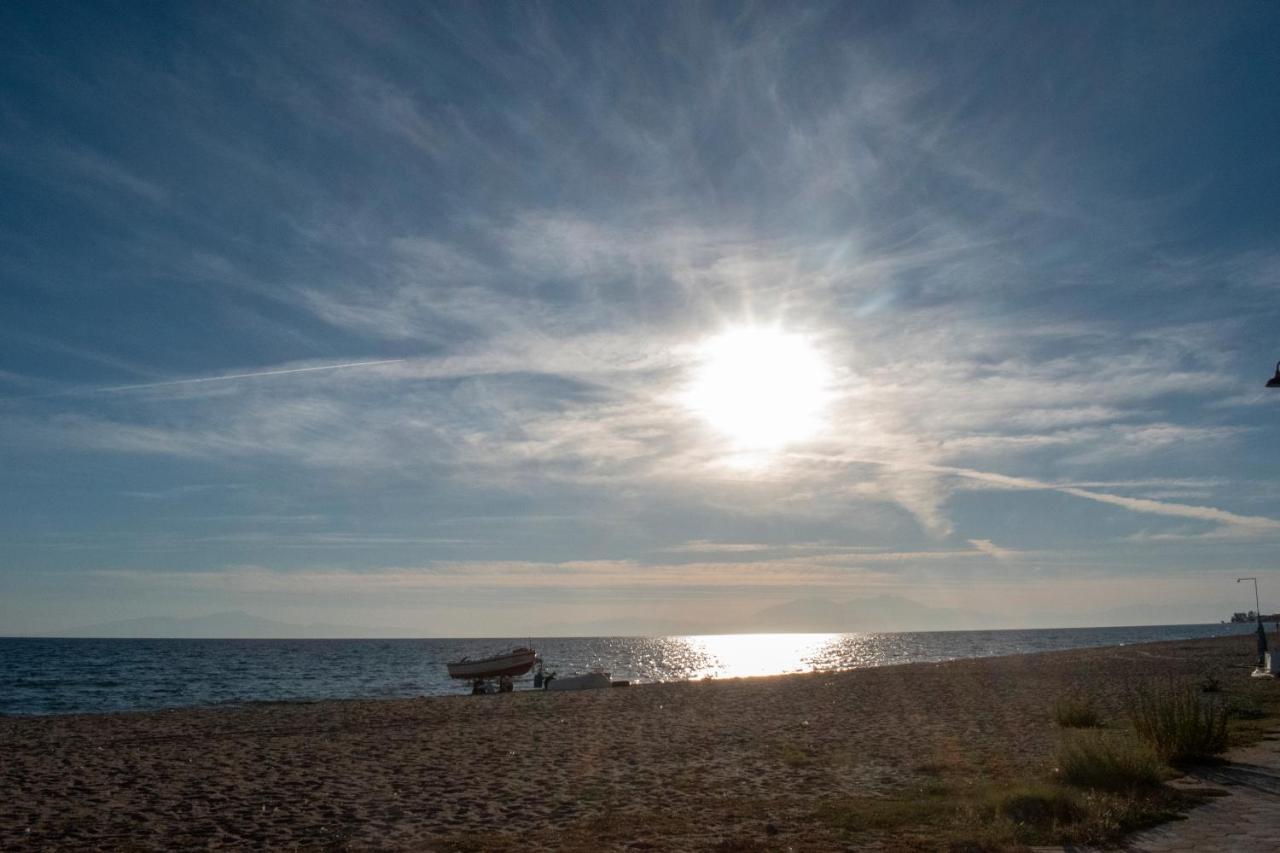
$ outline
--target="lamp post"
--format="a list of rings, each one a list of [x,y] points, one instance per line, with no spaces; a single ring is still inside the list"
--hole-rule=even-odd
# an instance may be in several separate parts
[[[1239,583],[1247,580],[1253,582],[1255,587],[1255,612],[1258,618],[1260,625],[1261,623],[1261,615],[1260,602],[1258,592],[1257,577],[1245,577],[1243,578],[1237,578],[1237,583]]]
[[[1260,604],[1257,577],[1237,578],[1237,584],[1246,580],[1252,580],[1255,588],[1255,612],[1258,624],[1257,631],[1258,667],[1266,666],[1267,641]],[[1274,376],[1266,382],[1266,388],[1280,389],[1280,363],[1278,361]]]
[[[1257,619],[1257,651],[1258,655],[1257,666],[1261,667],[1265,665],[1265,659],[1268,648],[1258,592],[1257,577],[1246,577],[1244,578],[1237,578],[1237,583],[1249,580],[1253,581],[1255,589],[1255,615]]]

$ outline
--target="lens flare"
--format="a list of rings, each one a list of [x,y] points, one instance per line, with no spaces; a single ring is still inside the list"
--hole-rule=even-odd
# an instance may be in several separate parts
[[[741,450],[773,450],[812,437],[821,427],[831,373],[819,352],[806,337],[767,328],[743,328],[726,332],[708,340],[699,350],[699,364],[685,397],[686,405]]]

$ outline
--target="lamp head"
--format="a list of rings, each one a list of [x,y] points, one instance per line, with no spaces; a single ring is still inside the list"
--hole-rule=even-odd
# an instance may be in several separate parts
[[[1275,376],[1266,383],[1266,388],[1280,388],[1280,363],[1277,363]]]

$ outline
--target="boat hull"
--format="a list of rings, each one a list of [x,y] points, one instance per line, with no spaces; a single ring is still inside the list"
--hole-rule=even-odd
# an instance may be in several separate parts
[[[512,677],[525,674],[531,670],[537,661],[537,655],[533,649],[514,649],[508,653],[478,660],[464,660],[447,664],[448,675],[457,679],[472,679],[495,678],[506,676]]]
[[[612,685],[610,673],[594,672],[586,674],[561,678],[557,677],[552,679],[547,685],[547,689],[553,691],[571,691],[608,688]]]

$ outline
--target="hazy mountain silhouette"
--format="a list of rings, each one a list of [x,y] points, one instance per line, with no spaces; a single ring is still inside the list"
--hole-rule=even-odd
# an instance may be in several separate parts
[[[961,630],[990,627],[996,620],[992,615],[958,609],[930,607],[901,596],[882,595],[873,597],[839,601],[816,597],[803,598],[765,608],[755,613],[751,620],[755,631],[866,632],[941,630]]]
[[[768,632],[831,633],[936,630],[954,630],[989,627],[994,620],[990,615],[959,610],[929,607],[904,597],[885,595],[868,598],[840,601],[817,597],[808,597],[777,604],[744,616],[691,620],[666,620],[658,618],[631,618],[543,624],[533,635],[582,635],[599,636],[622,635],[687,635]]]
[[[824,632],[958,630],[1091,627],[1214,623],[1230,618],[1233,606],[1223,603],[1206,603],[1187,605],[1131,605],[1086,612],[1046,611],[1012,611],[989,613],[959,609],[931,607],[900,596],[882,595],[873,597],[839,601],[816,597],[799,599],[763,609],[753,616],[750,630],[769,631]]]
[[[122,638],[208,638],[253,639],[353,638],[362,637],[378,638],[416,635],[402,629],[378,629],[361,626],[337,625],[321,623],[297,624],[260,617],[241,611],[225,611],[197,617],[147,617],[77,626],[49,633],[44,636]]]
[[[1037,614],[1037,625],[1056,618],[1058,626],[1106,626],[1206,624],[1229,620],[1234,611],[1250,609],[1230,602],[1203,602],[1201,603],[1169,605],[1139,604],[1114,607],[1085,614],[1087,621],[1082,621],[1081,616],[1077,615],[1064,621],[1061,614]]]
[[[1087,612],[1010,611],[996,614],[929,606],[902,596],[884,595],[838,601],[813,595],[766,607],[747,616],[678,620],[639,617],[546,622],[538,625],[510,626],[511,636],[566,636],[681,635],[766,632],[838,633],[1116,626],[1209,623],[1229,619],[1233,610],[1244,609],[1229,603],[1206,603],[1198,605],[1134,605]],[[412,629],[317,623],[293,623],[256,616],[243,611],[226,611],[195,617],[149,617],[96,623],[43,632],[39,636],[123,638],[214,638],[247,639],[368,638],[431,637],[430,628]]]

